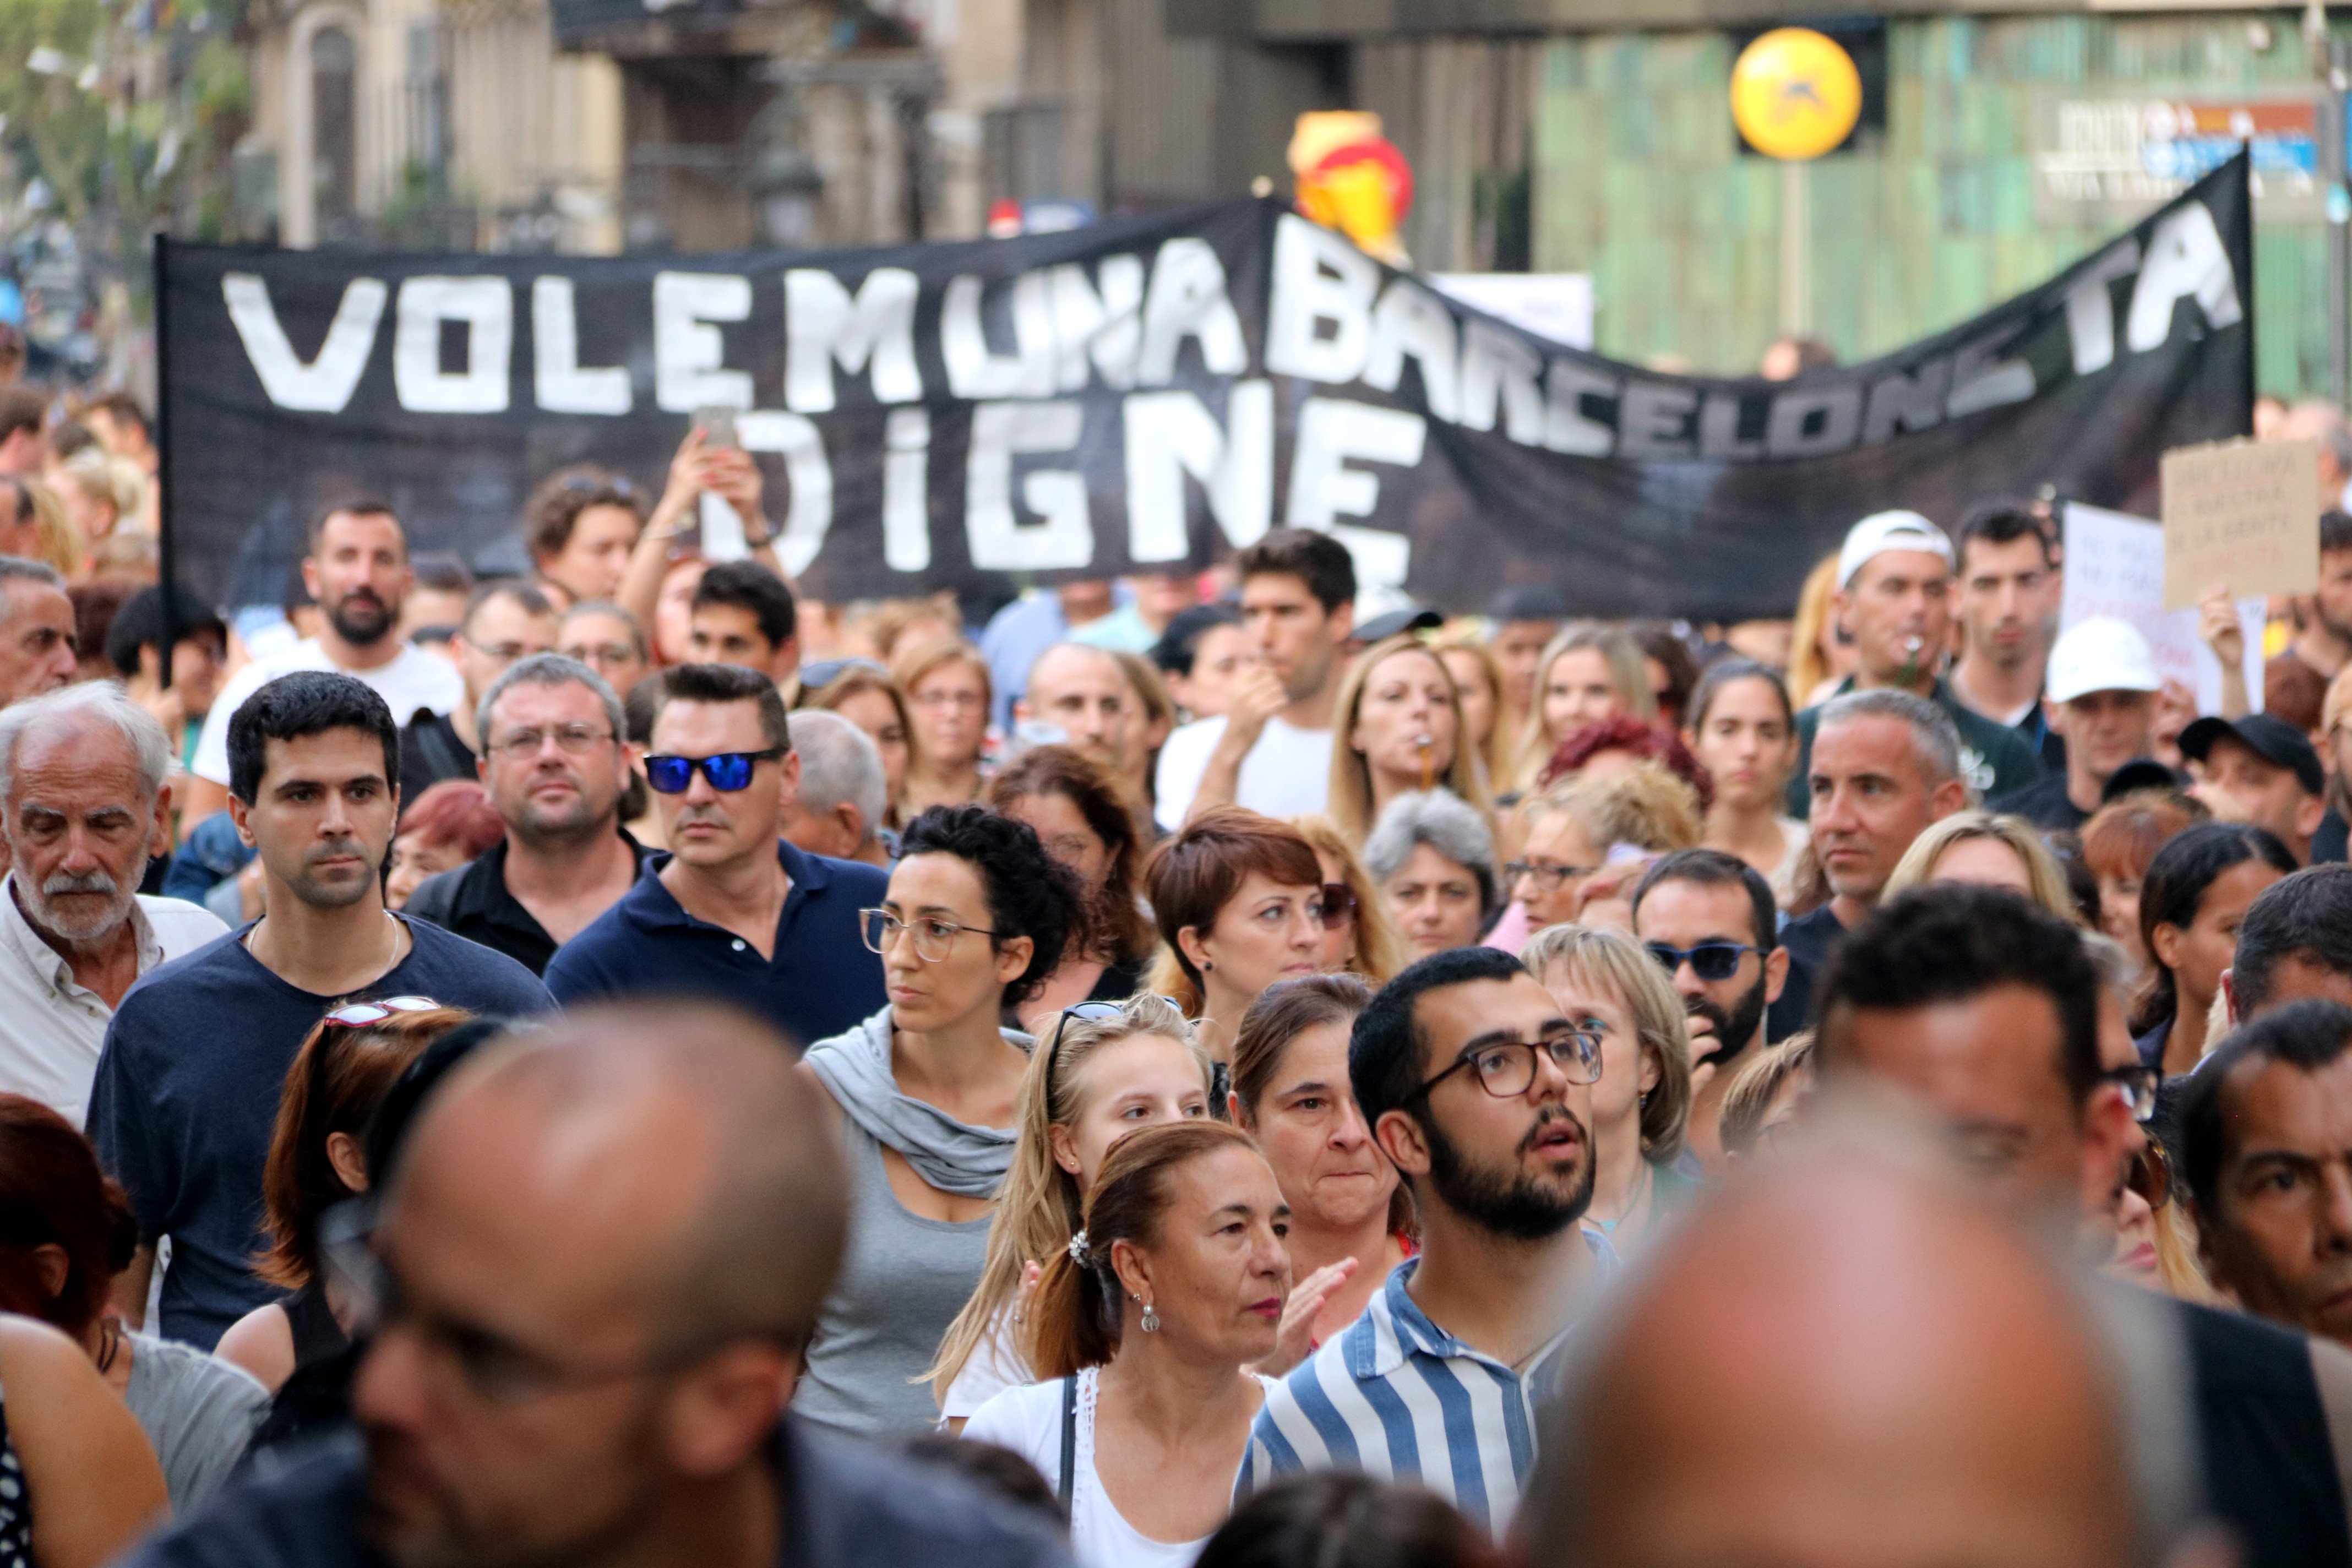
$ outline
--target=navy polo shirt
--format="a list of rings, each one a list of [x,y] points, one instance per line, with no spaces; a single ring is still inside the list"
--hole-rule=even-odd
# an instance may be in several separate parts
[[[870,865],[811,855],[780,839],[778,857],[790,883],[770,960],[732,932],[688,914],[658,876],[672,857],[654,854],[632,890],[558,951],[545,971],[547,987],[567,1007],[599,999],[666,995],[720,1000],[766,1018],[802,1047],[849,1030],[887,1004],[881,959],[864,946],[857,911],[883,902],[887,874]]]

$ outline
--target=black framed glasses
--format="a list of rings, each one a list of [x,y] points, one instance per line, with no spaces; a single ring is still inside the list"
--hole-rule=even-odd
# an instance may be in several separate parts
[[[1592,875],[1600,868],[1538,863],[1523,860],[1507,863],[1504,869],[1508,885],[1515,886],[1524,879],[1533,879],[1538,889],[1548,892],[1558,889],[1567,879]]]
[[[968,931],[994,939],[998,932],[935,916],[919,916],[909,921],[881,907],[859,910],[861,935],[866,948],[879,955],[886,955],[903,931],[912,932],[917,956],[924,962],[936,963],[946,960],[958,936]]]
[[[830,685],[845,674],[855,671],[865,671],[888,679],[888,671],[880,664],[866,658],[853,657],[815,661],[803,666],[799,672],[800,685],[805,690],[819,690]]]
[[[656,792],[670,795],[682,794],[690,786],[694,773],[698,770],[716,791],[736,794],[748,787],[758,762],[783,757],[787,750],[780,745],[753,752],[720,753],[700,758],[668,755],[647,756],[645,761],[647,782]]]
[[[2108,1069],[2100,1074],[2101,1080],[2115,1085],[2123,1094],[2136,1121],[2146,1123],[2155,1115],[2162,1074],[2159,1068],[2136,1064],[2131,1066]]]
[[[1497,1040],[1472,1047],[1449,1066],[1421,1084],[1413,1098],[1424,1098],[1449,1076],[1469,1068],[1486,1093],[1496,1099],[1511,1099],[1525,1094],[1536,1079],[1538,1052],[1547,1055],[1570,1083],[1588,1084],[1598,1081],[1601,1060],[1601,1037],[1597,1031],[1563,1028],[1548,1032],[1539,1041]]]
[[[1737,973],[1742,958],[1748,953],[1766,951],[1753,945],[1725,942],[1702,942],[1689,949],[1677,949],[1664,942],[1645,943],[1645,949],[1670,978],[1685,962],[1689,963],[1698,979],[1708,984],[1729,980]]]

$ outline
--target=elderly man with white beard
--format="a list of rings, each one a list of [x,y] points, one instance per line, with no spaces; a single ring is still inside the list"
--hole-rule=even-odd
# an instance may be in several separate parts
[[[108,1024],[125,992],[152,968],[226,934],[225,923],[195,904],[138,894],[151,854],[169,847],[171,742],[158,721],[111,682],[67,687],[0,710],[0,829],[13,862],[0,898],[0,1089],[34,1098],[80,1126]]]

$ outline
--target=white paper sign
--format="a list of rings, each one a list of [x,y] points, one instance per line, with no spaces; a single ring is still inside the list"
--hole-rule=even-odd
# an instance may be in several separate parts
[[[2200,637],[2200,614],[2194,607],[2168,612],[2162,608],[2165,574],[2163,529],[2157,521],[2071,502],[2064,509],[2064,550],[2062,629],[2093,616],[2113,616],[2135,626],[2148,640],[2159,675],[2169,680],[2180,680],[2195,694],[2200,714],[2220,712],[2222,666]],[[2237,601],[2248,652],[2244,675],[2251,709],[2262,710],[2266,601],[2257,596]]]

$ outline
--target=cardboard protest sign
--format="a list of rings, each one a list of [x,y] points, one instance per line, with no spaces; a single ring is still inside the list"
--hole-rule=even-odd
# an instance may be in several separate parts
[[[2318,520],[2322,508],[2315,445],[2309,442],[2259,443],[2235,440],[2167,452],[2161,465],[2165,609],[2189,607],[2215,587],[2225,584],[2239,595],[2306,594],[2316,588],[2319,577]]]

